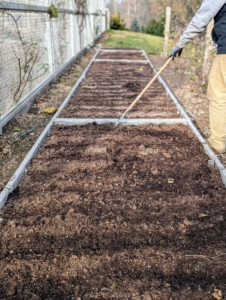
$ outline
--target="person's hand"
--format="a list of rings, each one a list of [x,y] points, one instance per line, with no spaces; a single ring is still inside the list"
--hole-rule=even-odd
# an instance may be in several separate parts
[[[171,56],[173,61],[176,56],[180,57],[183,50],[183,48],[179,48],[178,46],[175,46],[172,51],[169,57],[170,58]]]

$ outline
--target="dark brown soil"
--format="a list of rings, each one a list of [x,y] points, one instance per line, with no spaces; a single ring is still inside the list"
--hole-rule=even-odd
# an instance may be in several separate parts
[[[214,299],[211,295],[215,286],[226,296],[226,265],[225,258],[226,236],[226,193],[218,171],[207,166],[208,157],[203,153],[202,147],[186,126],[161,126],[117,127],[113,129],[111,125],[99,126],[92,124],[81,127],[56,127],[32,163],[19,187],[9,199],[0,216],[0,299],[122,299],[169,300]]]
[[[119,118],[126,109],[135,99],[153,77],[153,71],[149,65],[145,65],[122,63],[113,63],[96,62],[92,66],[85,79],[73,96],[69,104],[60,116],[67,118]],[[161,84],[157,80],[153,84],[127,116],[129,118],[176,118],[180,117],[175,106],[172,101],[167,95]]]
[[[97,58],[100,59],[119,59],[136,60],[147,60],[142,52],[101,52],[98,56]]]

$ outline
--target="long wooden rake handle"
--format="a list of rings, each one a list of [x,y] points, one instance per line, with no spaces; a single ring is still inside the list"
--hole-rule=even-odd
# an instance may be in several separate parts
[[[116,127],[125,116],[134,106],[140,99],[144,94],[157,78],[161,73],[167,66],[170,62],[171,62],[172,58],[171,56],[166,62],[156,74],[152,79],[142,91],[133,102],[126,110],[119,119],[117,123],[115,125]]]

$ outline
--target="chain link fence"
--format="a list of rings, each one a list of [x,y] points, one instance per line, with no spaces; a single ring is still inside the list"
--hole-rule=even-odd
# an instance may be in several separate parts
[[[97,37],[106,30],[106,18],[109,16],[106,13],[104,0],[14,0],[9,0],[4,2],[0,2],[0,105],[0,130],[7,120],[7,114],[11,113],[27,99],[30,95],[62,69],[86,47],[94,42]],[[54,5],[58,10],[58,18],[50,17],[49,10],[50,5]],[[83,3],[83,8],[79,7],[78,3]]]

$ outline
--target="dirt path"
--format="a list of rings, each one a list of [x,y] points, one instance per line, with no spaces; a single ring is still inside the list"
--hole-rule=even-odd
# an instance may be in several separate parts
[[[225,295],[226,291],[225,276],[225,220],[226,216],[225,201],[226,194],[218,172],[206,166],[208,158],[204,153],[199,143],[186,126],[160,126],[118,127],[113,130],[111,125],[99,126],[93,124],[80,127],[56,127],[42,149],[33,161],[19,188],[10,199],[1,212],[0,234],[1,238],[0,267],[0,287],[1,299],[167,299],[213,299],[211,294],[216,285]]]

